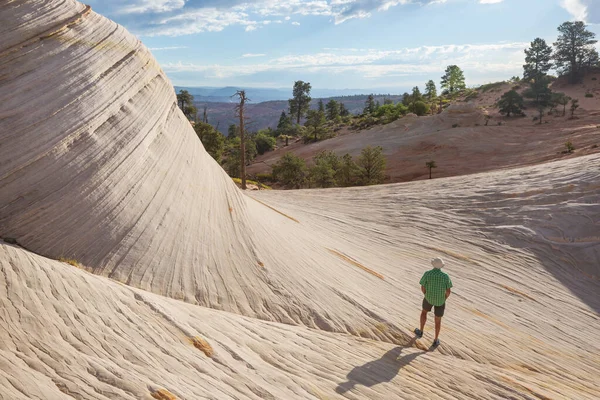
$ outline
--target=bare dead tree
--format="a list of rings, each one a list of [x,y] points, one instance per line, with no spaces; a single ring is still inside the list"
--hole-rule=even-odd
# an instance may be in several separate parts
[[[235,108],[236,115],[240,120],[239,131],[240,129],[240,144],[241,184],[242,189],[246,191],[246,168],[245,155],[246,157],[245,148],[245,122],[247,118],[244,117],[245,103],[250,100],[246,97],[245,90],[238,90],[232,97],[238,96],[239,100],[239,104]]]
[[[203,118],[202,122],[207,123],[208,123],[207,108],[209,107],[206,105],[204,105],[203,110]]]

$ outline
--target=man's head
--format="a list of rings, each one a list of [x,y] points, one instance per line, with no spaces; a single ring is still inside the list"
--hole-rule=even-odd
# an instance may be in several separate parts
[[[444,267],[445,263],[444,264],[444,260],[438,257],[431,260],[431,262],[432,266],[436,269],[440,269]]]

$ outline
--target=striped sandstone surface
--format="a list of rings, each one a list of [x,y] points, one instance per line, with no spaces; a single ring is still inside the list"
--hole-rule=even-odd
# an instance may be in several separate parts
[[[123,28],[74,0],[15,0],[0,3],[0,235],[0,249],[0,399],[59,399],[246,398],[250,399],[411,398],[598,398],[600,306],[600,156],[594,155],[511,170],[400,185],[316,191],[241,193],[205,150],[177,106],[174,89],[148,50]],[[449,301],[440,349],[427,353],[432,328],[418,343],[411,339],[421,300],[417,283],[431,256],[445,257],[456,291]]]

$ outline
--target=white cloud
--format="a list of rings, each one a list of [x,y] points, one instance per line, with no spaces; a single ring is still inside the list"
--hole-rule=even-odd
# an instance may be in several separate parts
[[[300,22],[295,21],[291,23],[292,25],[299,26],[301,25]]]
[[[100,1],[113,14],[128,17],[132,24],[131,29],[140,36],[176,36],[211,31],[220,31],[229,26],[241,25],[248,31],[255,30],[256,26],[268,23],[264,21],[278,22],[283,19],[289,21],[294,16],[319,16],[328,17],[337,25],[352,19],[370,17],[373,12],[384,12],[393,7],[409,4],[417,4],[424,5],[444,3],[448,0],[258,0],[254,1],[246,0],[126,0],[89,0],[93,4]]]
[[[479,0],[479,3],[482,4],[495,4],[503,2],[505,0]]]
[[[249,58],[264,57],[267,55],[265,54],[247,53],[242,55],[242,58]]]
[[[238,25],[245,26],[247,32],[256,29],[257,22],[248,18],[248,14],[237,11],[223,11],[216,8],[205,8],[197,10],[163,18],[158,20],[156,24],[147,29],[146,36],[177,36],[202,32],[218,32],[232,25]]]
[[[333,74],[348,73],[358,74],[365,78],[376,78],[431,74],[441,74],[447,65],[457,64],[466,71],[485,71],[491,73],[497,73],[502,76],[518,75],[521,71],[524,59],[523,51],[530,44],[517,42],[492,44],[429,46],[391,50],[370,50],[362,49],[358,52],[353,49],[330,49],[314,54],[289,55],[272,59],[256,64],[234,65],[205,65],[173,63],[163,65],[164,70],[169,73],[186,72],[202,73],[207,79],[228,79],[268,72],[292,71],[296,69],[313,73],[320,72]]]
[[[126,14],[139,14],[151,12],[158,12],[156,13],[168,12],[179,9],[183,8],[185,4],[185,0],[138,0],[133,2],[133,4],[127,5],[119,9],[119,13]]]
[[[562,0],[561,3],[562,7],[566,9],[573,17],[575,20],[586,21],[586,22],[596,24],[600,23],[600,2],[597,0]]]

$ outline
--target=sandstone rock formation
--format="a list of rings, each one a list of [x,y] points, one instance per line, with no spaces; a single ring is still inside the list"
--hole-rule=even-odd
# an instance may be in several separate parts
[[[0,4],[0,234],[0,350],[0,399],[147,399],[172,396],[181,399],[218,398],[278,399],[327,398],[563,398],[598,399],[600,306],[599,171],[600,156],[595,155],[524,168],[401,185],[347,189],[242,194],[206,152],[175,103],[173,88],[146,48],[122,28],[73,0],[16,0]],[[411,340],[421,301],[417,283],[431,256],[444,256],[456,288],[448,306],[440,349],[428,352],[431,326],[422,340]]]

